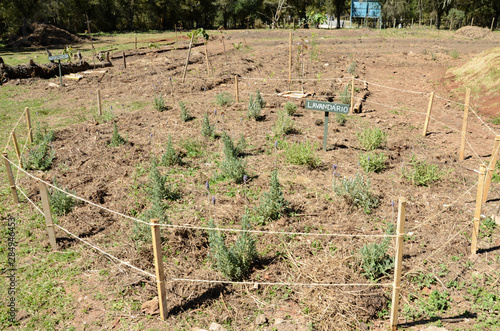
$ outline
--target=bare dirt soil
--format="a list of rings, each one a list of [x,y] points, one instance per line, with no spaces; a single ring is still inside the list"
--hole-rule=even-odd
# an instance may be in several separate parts
[[[275,94],[288,90],[288,31],[229,31],[221,44],[220,38],[207,43],[211,74],[207,74],[204,46],[193,48],[185,82],[181,82],[187,50],[135,55],[136,50],[128,51],[126,69],[120,59],[105,73],[90,75],[79,81],[65,80],[66,87],[54,91],[48,81],[36,78],[5,83],[29,86],[30,96],[36,98],[52,92],[51,107],[66,109],[83,122],[56,131],[54,167],[49,171],[32,173],[75,192],[80,197],[119,212],[138,217],[151,206],[146,191],[152,156],[162,156],[169,136],[182,157],[182,164],[159,169],[179,191],[180,199],[169,202],[168,220],[175,225],[205,226],[211,217],[219,227],[238,228],[245,209],[255,210],[263,193],[268,190],[271,170],[278,169],[285,196],[291,210],[277,221],[251,226],[258,230],[361,235],[357,237],[256,234],[259,257],[247,280],[253,282],[336,283],[371,283],[362,274],[358,253],[363,244],[383,241],[363,234],[383,234],[389,223],[395,224],[399,196],[408,199],[401,302],[400,324],[412,329],[437,321],[448,328],[469,329],[480,322],[485,312],[474,310],[472,302],[465,299],[467,289],[447,286],[450,281],[469,283],[479,274],[498,275],[500,230],[479,240],[480,255],[470,258],[470,240],[476,193],[477,169],[490,156],[495,136],[474,114],[469,115],[467,160],[458,161],[463,108],[448,99],[463,103],[464,88],[444,77],[448,68],[460,66],[475,54],[499,45],[499,39],[469,39],[458,35],[423,37],[413,30],[402,30],[392,35],[372,29],[335,31],[293,30],[293,65],[291,90],[313,91],[315,100],[340,102],[340,94],[351,80],[350,68],[360,80],[367,80],[369,93],[361,113],[348,116],[344,127],[330,117],[327,152],[322,150],[323,126],[316,123],[324,118],[322,112],[305,110],[303,101],[296,101],[299,110],[293,119],[297,132],[282,138],[272,136],[278,112],[287,100]],[[207,328],[214,321],[234,330],[308,330],[359,329],[386,330],[391,286],[324,286],[238,285],[169,281],[173,278],[224,280],[207,259],[208,237],[206,231],[162,228],[163,249],[170,315],[165,322],[150,318],[137,307],[122,317],[135,326],[190,330],[195,327]],[[110,268],[107,280],[85,277],[85,286],[65,288],[85,309],[74,310],[73,327],[91,329],[125,327],[121,316],[116,320],[104,319],[109,302],[87,294],[102,291],[112,298],[123,296],[144,303],[156,295],[156,281],[122,266],[116,268],[100,255],[83,247],[88,269]],[[131,239],[135,222],[82,203],[69,214],[58,218],[59,225],[137,267],[155,273],[150,245],[141,246]],[[237,141],[242,134],[249,145],[244,154],[249,178],[247,185],[217,178],[223,156],[221,139],[201,136],[201,121],[206,112],[219,135],[224,131]],[[381,205],[368,215],[333,192],[334,175],[352,177],[359,173],[368,179]],[[388,156],[386,171],[365,174],[357,160],[362,152],[356,134],[365,128],[377,127],[388,134],[387,146],[380,150]],[[402,168],[408,169],[412,156],[438,166],[442,178],[428,187],[413,186],[402,174]],[[315,142],[320,164],[314,167],[291,165],[285,160],[283,142]],[[429,300],[432,290],[449,292],[449,307],[431,315],[413,316],[408,312]],[[246,119],[249,95],[259,89],[267,102],[260,121]],[[472,96],[472,104],[493,131],[500,132],[500,126],[488,122],[499,110],[487,108],[480,94]],[[100,88],[105,110],[117,115],[112,122],[95,123],[96,90]],[[494,183],[482,214],[499,216],[500,187]],[[223,107],[215,103],[217,93],[228,92],[234,96],[234,75],[239,76],[239,101]],[[429,133],[422,138],[422,129],[431,91],[442,98],[434,97]],[[127,143],[119,147],[109,147],[114,121]],[[61,247],[68,248],[84,245],[59,231],[57,235]],[[22,185],[36,202],[39,198],[38,185],[24,177]],[[185,123],[180,120],[178,101],[185,102],[194,119]],[[162,94],[168,106],[165,112],[154,111],[153,96]],[[415,278],[428,274],[433,281],[421,287]],[[269,322],[256,326],[256,316],[265,314]],[[363,93],[364,83],[356,80],[356,97]],[[392,273],[377,280],[380,284],[392,283]],[[308,46],[302,57],[298,55],[298,42]],[[106,293],[109,284],[121,289],[121,293]],[[449,54],[455,49],[461,54],[457,59]],[[387,254],[394,256],[394,241]],[[46,117],[49,126],[58,119]],[[210,181],[210,193],[204,186]],[[236,236],[227,234],[227,242]]]
[[[10,37],[7,46],[14,48],[25,48],[29,47],[34,48],[72,45],[80,43],[84,40],[80,37],[65,30],[50,24],[38,23],[33,23],[25,28],[24,36],[22,32],[20,34]]]

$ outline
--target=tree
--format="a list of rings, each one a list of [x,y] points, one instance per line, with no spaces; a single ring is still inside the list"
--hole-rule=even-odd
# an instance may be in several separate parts
[[[348,5],[348,1],[344,0],[328,0],[326,3],[326,8],[328,13],[330,14],[334,14],[337,20],[337,30],[341,27],[340,23],[341,19],[341,16],[345,11]]]

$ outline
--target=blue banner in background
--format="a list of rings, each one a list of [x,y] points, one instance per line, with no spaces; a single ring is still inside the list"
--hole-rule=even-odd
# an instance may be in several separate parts
[[[373,18],[381,18],[381,9],[380,5],[378,1],[356,0],[351,0],[351,17],[359,17],[366,18],[364,17]]]

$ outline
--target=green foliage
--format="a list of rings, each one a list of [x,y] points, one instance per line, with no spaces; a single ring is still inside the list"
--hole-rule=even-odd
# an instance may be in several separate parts
[[[239,184],[243,182],[243,177],[246,173],[246,163],[245,161],[237,157],[233,154],[228,152],[229,153],[225,153],[225,159],[221,162],[220,167],[222,174],[224,178],[230,179]]]
[[[72,210],[75,205],[75,201],[72,197],[61,191],[56,189],[52,189],[52,191],[49,195],[49,199],[52,211],[55,215],[60,216],[65,215],[72,211]],[[59,187],[55,179],[54,180],[54,186]],[[73,191],[69,193],[75,194]]]
[[[421,272],[416,275],[412,276],[411,275],[411,280],[420,290],[424,288],[425,287],[429,288],[436,283],[436,278],[431,274],[425,274]]]
[[[174,200],[178,198],[179,194],[174,186],[167,185],[167,176],[162,176],[159,171],[157,167],[157,162],[154,158],[151,163],[151,171],[150,171],[148,187],[149,198],[152,202],[157,204],[162,205],[165,199]]]
[[[225,277],[230,280],[237,281],[247,278],[253,264],[258,256],[256,248],[255,241],[248,231],[240,232],[233,246],[229,247],[225,244],[225,239],[221,233],[216,230],[213,220],[209,220],[209,227],[214,230],[209,230],[209,256],[212,261],[212,266],[221,273]],[[242,230],[251,230],[250,227],[247,214],[242,217]]]
[[[492,177],[492,182],[500,182],[500,161],[497,161],[495,169],[493,172]]]
[[[259,89],[257,89],[255,99],[255,103],[257,103],[260,107],[261,109],[265,107],[265,100],[263,98]]]
[[[26,157],[23,157],[22,160],[23,165],[26,170],[39,170],[46,171],[50,169],[52,165],[55,154],[55,151],[48,140],[43,140],[37,144],[34,144],[28,151]]]
[[[312,143],[308,141],[303,142],[289,143],[290,142],[285,143],[285,148],[284,152],[285,158],[289,163],[297,165],[307,165],[312,168],[317,167],[321,163],[320,159],[316,156],[315,151],[318,147],[318,143]]]
[[[116,147],[125,144],[126,140],[118,133],[118,129],[115,121],[113,132],[109,146]]]
[[[378,154],[376,153],[369,152],[367,153],[360,154],[359,159],[359,163],[362,169],[366,172],[375,172],[377,173],[382,171],[386,168],[386,164],[387,156],[383,153]]]
[[[450,54],[452,58],[457,59],[458,59],[460,55],[458,51],[456,50],[452,50]]]
[[[342,104],[346,104],[350,106],[351,104],[351,83],[350,83],[345,86],[343,91],[340,92],[340,100]]]
[[[278,170],[273,170],[271,174],[270,188],[269,192],[265,192],[262,196],[260,203],[256,211],[257,215],[261,217],[263,223],[270,221],[277,220],[286,210],[288,203],[285,199],[282,192],[281,185],[278,180]]]
[[[198,42],[198,38],[200,38],[200,37],[206,40],[207,41],[209,40],[209,36],[207,32],[203,28],[199,28],[194,30],[193,30],[187,34],[188,38],[191,39],[192,35],[193,37],[193,41],[194,43]],[[193,35],[194,34],[194,37]]]
[[[202,127],[201,132],[203,136],[208,137],[213,137],[215,134],[215,127],[210,124],[208,113],[205,113],[202,122]]]
[[[280,136],[289,134],[294,133],[297,131],[295,128],[293,119],[290,116],[285,110],[281,111],[278,111],[277,116],[278,114],[278,117],[275,125],[273,129],[274,136],[276,137],[280,137]]]
[[[192,118],[192,117],[184,102],[180,101],[179,103],[180,111],[180,115],[181,121],[186,122],[190,121]]]
[[[495,229],[497,228],[497,224],[493,218],[488,217],[483,220],[480,224],[479,238],[484,238],[489,237],[491,238]]]
[[[393,258],[388,255],[387,251],[392,238],[386,236],[381,243],[374,243],[366,244],[359,250],[360,264],[363,271],[362,274],[366,277],[373,281],[387,274],[394,267]],[[394,226],[390,222],[385,234],[392,235],[394,232]]]
[[[439,170],[437,165],[428,164],[424,161],[420,161],[415,158],[415,155],[412,155],[410,162],[410,168],[403,168],[402,171],[403,176],[407,178],[413,185],[418,186],[427,186],[441,178],[441,173]]]
[[[232,101],[233,102],[231,94],[227,92],[222,92],[216,95],[216,104],[220,105],[221,106],[231,105]]]
[[[306,13],[306,18],[307,22],[315,27],[317,27],[321,24],[325,23],[327,21],[326,14],[321,13],[313,11],[309,11],[311,12]]]
[[[347,115],[338,113],[336,113],[335,118],[335,119],[339,126],[344,126],[347,120]]]
[[[203,154],[204,145],[202,142],[195,139],[187,139],[182,142],[182,146],[186,151],[186,156],[190,158],[197,158],[202,156]]]
[[[247,114],[248,118],[256,120],[260,119],[262,106],[261,108],[259,101],[258,103],[256,99],[257,98],[254,98],[253,94],[250,94],[250,96],[247,110]]]
[[[243,152],[244,151],[239,148],[243,146],[238,145],[235,145],[231,137],[225,132],[223,132],[222,136],[223,146],[223,150],[225,155],[230,155],[234,157],[236,157],[240,156]],[[246,140],[245,142],[244,137],[242,134],[240,142],[242,138],[244,140],[240,143],[242,144],[246,144]]]
[[[437,317],[439,313],[445,312],[449,308],[450,298],[450,294],[446,291],[442,292],[442,293],[437,290],[432,290],[430,295],[427,299],[420,302],[420,306],[427,316],[432,317]]]
[[[294,103],[289,101],[285,103],[284,108],[284,109],[288,115],[292,116],[295,115],[295,114],[297,110],[297,105]]]
[[[355,177],[345,177],[339,181],[335,178],[333,188],[335,193],[339,196],[344,198],[349,205],[352,205],[363,209],[366,214],[370,214],[379,204],[378,198],[372,193],[369,179],[365,180],[363,176],[357,173]]]
[[[353,61],[350,65],[347,70],[349,74],[354,75],[355,75],[356,69],[356,65],[357,65],[356,61]]]
[[[500,115],[495,117],[491,120],[492,123],[496,125],[500,125]]]
[[[364,149],[368,151],[374,150],[378,148],[383,148],[387,143],[387,133],[386,133],[375,127],[376,128],[367,128],[360,132],[357,132],[356,136],[357,135],[360,146]]]
[[[102,113],[102,115],[94,114],[93,119],[94,117],[95,122],[96,122],[99,124],[106,123],[111,121],[116,117],[111,110],[103,110]]]
[[[171,136],[169,135],[167,144],[165,152],[162,157],[161,160],[161,165],[166,166],[170,166],[180,164],[180,158],[176,150],[172,147]]]
[[[244,154],[246,149],[247,149],[248,145],[244,135],[242,133],[240,136],[240,139],[237,141],[236,148],[240,156]]]
[[[49,142],[51,142],[55,140],[55,135],[53,130],[48,129],[46,123],[42,124],[38,121],[33,132],[33,144],[39,144],[44,141]]]
[[[154,95],[153,103],[154,109],[160,112],[162,112],[166,110],[167,108],[165,102],[160,92],[158,95]]]

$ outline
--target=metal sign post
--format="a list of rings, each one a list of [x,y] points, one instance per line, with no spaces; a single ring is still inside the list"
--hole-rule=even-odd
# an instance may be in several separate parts
[[[50,61],[58,61],[59,70],[60,80],[60,85],[62,88],[63,84],[62,79],[62,75],[61,60],[64,59],[68,59],[70,58],[69,54],[60,54],[62,55],[57,55],[49,56],[48,59]]]
[[[306,100],[305,105],[305,109],[322,111],[325,113],[324,122],[323,150],[326,151],[327,139],[328,126],[329,114],[330,112],[344,114],[349,114],[349,105],[320,101],[310,100]]]

